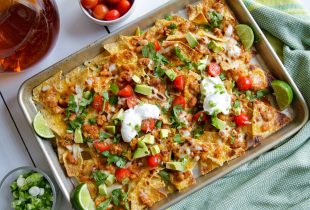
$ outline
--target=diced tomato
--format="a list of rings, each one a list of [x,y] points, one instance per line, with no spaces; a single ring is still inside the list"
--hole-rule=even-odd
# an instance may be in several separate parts
[[[95,141],[94,144],[95,149],[101,153],[105,151],[110,149],[110,145],[104,142]]]
[[[251,78],[242,76],[238,78],[237,83],[238,90],[243,91],[244,91],[248,90],[252,88],[252,82]]]
[[[158,40],[157,39],[154,43],[155,50],[158,51],[162,48],[161,47],[160,44]]]
[[[234,119],[235,123],[239,126],[243,126],[251,124],[250,120],[249,122],[249,118],[245,113],[244,115],[243,113],[239,115],[234,117]]]
[[[131,4],[130,1],[126,0],[121,0],[117,5],[117,10],[121,13],[119,14],[123,15],[131,8]]]
[[[120,168],[115,171],[115,176],[117,181],[120,182],[129,177],[130,177],[131,173],[129,169],[124,168]]]
[[[132,96],[134,92],[133,91],[132,87],[129,85],[126,86],[126,87],[122,89],[118,92],[118,96],[124,97],[128,97]]]
[[[175,86],[178,90],[184,90],[184,76],[182,75],[178,76],[177,76],[173,82]]]
[[[103,97],[99,95],[95,95],[93,100],[92,105],[93,108],[98,111],[102,111],[103,105]]]
[[[148,156],[146,160],[147,160],[147,163],[149,167],[155,167],[159,166],[160,162],[160,157],[157,153],[156,155],[152,155]]]
[[[153,119],[149,118],[151,119],[146,119],[142,121],[141,127],[141,131],[145,132],[149,132],[153,130],[155,126],[156,121],[157,120]]]
[[[126,101],[128,107],[131,108],[135,107],[139,102],[139,101],[137,97],[133,95],[133,96],[128,97]]]
[[[221,67],[216,63],[211,63],[208,67],[208,74],[213,77],[214,77],[218,76],[221,72]]]
[[[181,105],[183,109],[184,109],[186,105],[186,101],[184,96],[178,96],[174,98],[173,102],[173,106],[180,105]]]
[[[120,14],[118,10],[114,9],[113,9],[109,11],[108,11],[105,16],[105,19],[108,21],[114,20],[119,18],[120,16]]]
[[[204,111],[200,111],[198,112],[194,115],[193,119],[198,122],[203,122],[207,121],[207,116],[205,112]]]

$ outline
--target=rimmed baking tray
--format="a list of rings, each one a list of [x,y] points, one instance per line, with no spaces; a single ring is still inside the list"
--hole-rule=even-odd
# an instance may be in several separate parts
[[[186,190],[169,195],[166,199],[155,204],[151,209],[165,209],[189,195],[204,187],[219,178],[248,161],[253,159],[265,152],[276,146],[295,133],[305,124],[308,119],[308,108],[303,97],[290,76],[254,20],[241,0],[230,0],[226,2],[234,13],[240,23],[245,23],[251,25],[256,32],[262,39],[254,45],[259,55],[260,64],[265,65],[274,76],[289,83],[294,91],[294,101],[292,105],[294,112],[294,118],[291,123],[262,141],[257,147],[249,149],[244,155],[227,163],[204,176],[202,176],[196,179],[197,183]],[[199,0],[172,0],[159,8],[147,14],[107,36],[89,45],[77,52],[57,63],[28,79],[21,85],[18,96],[19,103],[31,127],[32,121],[37,111],[36,105],[32,99],[32,90],[41,83],[49,78],[62,69],[64,75],[68,72],[104,51],[103,44],[114,42],[119,38],[119,35],[128,35],[133,34],[138,25],[141,29],[146,29],[153,25],[155,20],[163,17],[168,14],[174,13],[178,13],[183,10],[187,4],[196,4]],[[75,182],[71,179],[67,177],[50,142],[42,139],[35,135],[38,143],[42,150],[66,199],[70,200],[70,194],[74,188]]]

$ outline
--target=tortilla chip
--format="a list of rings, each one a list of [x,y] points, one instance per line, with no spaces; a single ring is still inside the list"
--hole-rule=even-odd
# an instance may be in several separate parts
[[[72,155],[68,153],[72,153],[69,151],[67,151],[63,156],[64,167],[65,167],[67,174],[70,177],[76,177],[80,175],[82,169],[83,161],[81,154],[82,153],[78,153],[77,156],[77,163],[75,164],[70,163],[67,158],[68,155]]]
[[[183,180],[178,180],[176,176],[177,175],[171,174],[170,175],[170,180],[173,185],[180,191],[196,183],[196,181],[194,177],[192,172],[190,171],[188,171],[183,173],[186,173]],[[180,173],[182,172],[178,172],[176,173]]]
[[[54,132],[59,136],[63,138],[66,133],[66,130],[67,126],[63,119],[63,115],[61,114],[57,114],[51,113],[47,110],[45,109],[40,110],[40,111],[47,123],[50,129]]]
[[[119,52],[120,51],[125,50],[127,46],[125,44],[123,41],[117,41],[119,42],[115,42],[109,43],[104,45],[104,49],[108,51],[110,54],[114,54]]]
[[[71,84],[75,84],[75,86],[78,86],[82,88],[80,89],[84,89],[85,83],[85,82],[89,76],[89,69],[84,67],[77,67],[65,75],[65,83],[69,85]]]
[[[189,5],[187,8],[187,9],[189,20],[195,23],[200,25],[207,24],[208,24],[208,21],[205,15],[204,11],[203,6],[202,4],[199,4],[195,6]]]
[[[64,154],[64,153],[68,150],[59,143],[60,139],[57,135],[56,137],[57,152],[58,158],[60,163],[63,164],[63,158],[62,158]]]

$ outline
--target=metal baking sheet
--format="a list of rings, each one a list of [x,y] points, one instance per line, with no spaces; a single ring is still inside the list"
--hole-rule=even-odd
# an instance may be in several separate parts
[[[228,0],[227,3],[236,16],[239,22],[251,25],[256,32],[261,36],[261,41],[254,45],[262,61],[273,75],[280,79],[288,82],[291,86],[295,94],[294,101],[292,105],[295,115],[294,119],[290,124],[263,140],[259,146],[250,149],[242,156],[229,162],[209,173],[196,179],[197,183],[186,190],[171,194],[165,199],[155,204],[151,209],[165,209],[221,177],[248,161],[253,159],[276,146],[295,133],[306,123],[309,114],[307,106],[303,97],[290,76],[254,20],[241,0]],[[89,45],[70,56],[48,68],[29,79],[24,82],[20,88],[18,97],[19,103],[31,127],[34,116],[37,112],[37,108],[32,98],[32,90],[41,83],[49,78],[61,69],[65,74],[71,70],[104,51],[102,47],[104,43],[110,43],[116,41],[120,35],[128,35],[133,34],[138,25],[141,29],[146,29],[153,25],[155,20],[163,17],[168,14],[177,13],[185,8],[186,4],[194,4],[200,1],[196,0],[171,0],[168,3],[131,23],[123,27],[111,34]],[[66,176],[65,172],[59,162],[56,153],[53,149],[51,143],[42,139],[35,135],[38,143],[42,150],[66,199],[70,201],[70,194],[74,188],[75,182]]]

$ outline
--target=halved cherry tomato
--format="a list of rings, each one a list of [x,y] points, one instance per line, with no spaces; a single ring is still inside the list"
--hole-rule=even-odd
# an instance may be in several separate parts
[[[105,19],[108,21],[114,20],[120,17],[120,14],[118,10],[112,9],[114,10],[110,10],[105,16]]]
[[[173,106],[180,105],[181,105],[183,109],[184,109],[186,105],[186,101],[184,96],[178,96],[174,98],[173,102]]]
[[[129,85],[128,85],[122,89],[118,92],[118,96],[125,97],[129,97],[133,95],[133,90],[131,86]]]
[[[250,120],[249,122],[249,118],[245,113],[244,115],[243,113],[239,115],[234,117],[234,119],[235,123],[239,126],[243,126],[251,124]]]
[[[92,9],[93,8],[98,4],[98,0],[81,0],[81,4],[84,5],[82,6],[88,9]]]
[[[103,20],[108,12],[109,10],[106,6],[102,4],[98,4],[93,10],[93,15],[96,19]]]
[[[131,8],[131,4],[130,1],[126,0],[122,0],[118,3],[117,8],[118,12],[119,11],[121,15],[123,15]]]
[[[158,40],[157,39],[154,43],[155,50],[158,51],[162,48],[161,47],[160,44]]]
[[[129,169],[124,168],[120,168],[115,171],[115,176],[117,181],[120,182],[129,177],[130,177],[131,173]]]
[[[116,4],[120,2],[122,0],[106,0],[111,4]]]
[[[126,101],[128,107],[131,108],[135,107],[139,102],[139,101],[137,97],[133,95],[133,96],[128,97]]]
[[[110,145],[104,142],[102,142],[96,141],[95,143],[94,141],[94,146],[96,150],[100,152],[100,153],[110,149]]]
[[[198,112],[194,115],[193,119],[198,122],[205,122],[207,120],[207,116],[205,112],[204,111],[200,111]]]
[[[157,120],[153,119],[149,118],[151,119],[146,119],[142,121],[141,127],[141,131],[145,132],[149,132],[153,130],[155,126],[156,121]]]
[[[184,76],[182,75],[178,76],[177,76],[173,82],[175,86],[178,90],[184,90]]]
[[[252,88],[252,82],[251,78],[242,76],[238,78],[237,82],[237,86],[240,91],[244,91],[248,90]]]
[[[103,105],[103,97],[99,95],[95,95],[93,100],[92,105],[93,108],[98,111],[102,111]]]
[[[157,153],[156,155],[152,155],[148,156],[146,160],[147,160],[147,163],[149,167],[155,167],[159,166],[160,162],[160,157]]]
[[[211,63],[208,67],[208,74],[213,77],[214,77],[218,76],[221,72],[221,67],[216,63]]]

